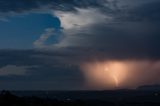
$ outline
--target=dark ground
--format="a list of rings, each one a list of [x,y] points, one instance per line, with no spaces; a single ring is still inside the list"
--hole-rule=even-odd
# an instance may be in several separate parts
[[[0,106],[160,106],[160,91],[154,91],[148,90],[150,91],[140,90],[118,90],[116,91],[11,91],[13,92],[5,91],[1,91],[0,96]]]

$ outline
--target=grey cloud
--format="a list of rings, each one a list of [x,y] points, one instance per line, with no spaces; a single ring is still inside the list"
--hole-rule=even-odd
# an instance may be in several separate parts
[[[50,51],[55,51],[64,56],[59,56],[55,58],[53,56],[54,60],[58,58],[58,63],[61,59],[61,62],[64,61],[67,63],[67,61],[72,61],[75,59],[79,61],[89,57],[93,58],[95,54],[97,58],[114,59],[151,59],[156,60],[160,58],[160,52],[159,48],[160,42],[159,44],[160,39],[159,34],[160,34],[159,27],[160,26],[159,19],[159,1],[155,0],[154,1],[148,0],[140,3],[139,1],[135,1],[134,3],[140,4],[135,6],[131,8],[128,8],[127,12],[125,9],[116,14],[112,13],[112,19],[107,22],[106,21],[108,20],[104,20],[104,22],[99,22],[96,17],[95,23],[92,24],[92,23],[86,26],[80,27],[78,30],[73,27],[70,28],[72,29],[63,30],[63,33],[65,37],[55,45],[47,46],[50,48],[45,47]],[[72,0],[68,2],[64,1],[55,2],[61,4],[61,7],[69,7],[71,6],[75,8],[80,6],[80,3],[82,3],[82,6],[92,6],[91,0],[78,2]],[[100,8],[103,10],[97,12],[101,12],[102,16],[108,15],[108,11],[106,14],[105,8]],[[51,56],[46,56],[45,54],[45,59],[50,61]],[[101,1],[92,1],[95,3],[102,4],[103,0]],[[113,4],[117,4],[122,2],[113,0]],[[68,21],[64,19],[63,21],[61,19],[61,23],[63,26],[62,22],[63,22]],[[56,46],[60,46],[60,48],[56,50]],[[62,6],[63,2],[65,4],[67,4]],[[75,3],[79,3],[79,5],[77,4]],[[65,23],[65,25],[67,24],[69,23]],[[69,55],[67,56],[69,57],[63,55]],[[101,7],[96,7],[99,8]],[[75,21],[78,22],[80,21]]]
[[[160,17],[159,19],[160,15],[159,13],[160,9],[160,6],[159,8],[160,2],[157,0],[155,0],[151,2],[151,0],[150,1],[149,3],[145,3],[137,6],[128,10],[126,10],[126,17],[125,15],[120,18],[124,18],[124,20],[133,21],[149,21],[154,22],[159,21]]]
[[[43,1],[45,0],[34,0],[30,1],[26,0],[1,0],[0,2],[1,12],[5,12],[3,13],[10,12],[19,12],[28,11],[34,9],[40,9],[38,8],[49,6],[47,7],[59,10],[65,10],[63,11],[70,10],[74,10],[74,8],[78,7],[83,8],[91,6],[92,7],[98,7],[96,6],[100,7],[104,5],[102,4],[108,1],[106,0],[80,0],[82,1],[74,0],[47,0]]]
[[[159,13],[160,10],[159,5],[159,1],[155,0],[153,2],[148,0],[148,1],[127,10],[126,15],[122,15],[125,13],[121,12],[114,16],[113,14],[113,19],[109,22],[100,23],[92,24],[88,26],[83,27],[77,30],[73,29],[65,31],[66,37],[60,44],[61,45],[65,45],[67,49],[68,48],[72,48],[72,51],[77,50],[76,53],[78,54],[86,55],[86,57],[91,56],[96,55],[97,58],[116,59],[143,59],[158,60],[160,57],[160,51],[159,47],[160,43],[160,39],[159,35],[160,33],[159,29],[160,23],[158,18],[160,14]],[[74,49],[79,47],[79,50]],[[87,53],[85,53],[85,50],[87,50]],[[84,51],[84,53],[81,52]]]
[[[41,89],[42,90],[52,89],[59,90],[79,89],[83,89],[84,80],[83,75],[79,69],[80,68],[76,65],[70,65],[69,66],[68,61],[70,61],[70,58],[65,58],[68,57],[68,56],[72,58],[70,55],[62,52],[58,53],[59,52],[50,51],[46,51],[26,50],[0,50],[0,62],[1,60],[0,67],[0,84],[1,88],[0,89],[19,90],[21,89],[25,90],[29,90],[33,89],[37,90]],[[66,62],[63,61],[65,60]]]
[[[143,23],[127,22],[125,23],[117,23],[109,25],[99,25],[97,24],[83,30],[83,29],[77,32],[73,33],[74,34],[70,33],[65,37],[68,37],[63,42],[67,43],[68,46],[65,48],[71,50],[74,54],[78,54],[85,57],[91,56],[91,59],[93,55],[99,56],[103,58],[114,59],[147,59],[147,58],[152,60],[158,59],[160,58],[160,54],[159,45],[160,45],[159,40],[160,40],[159,36],[160,32],[158,30],[158,25],[157,27],[153,24],[142,22]]]
[[[7,66],[0,68],[0,76],[4,76],[13,75],[18,75],[16,76],[21,75],[23,75],[21,76],[25,75],[28,70],[26,70],[26,67],[22,66],[23,67],[19,67],[12,65],[7,65]]]
[[[58,64],[58,65],[60,64],[65,65],[65,63],[63,63],[63,59],[64,60],[67,56],[68,58],[72,56],[72,55],[66,52],[62,51],[53,51],[37,50],[0,50],[0,61],[3,61],[0,63],[0,67],[3,67],[9,64],[9,65],[24,66],[28,66],[45,65],[51,65],[56,64],[54,65]],[[61,59],[62,61],[60,61]]]

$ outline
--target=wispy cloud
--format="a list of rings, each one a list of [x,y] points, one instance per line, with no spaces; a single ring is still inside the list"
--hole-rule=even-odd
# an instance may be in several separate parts
[[[46,47],[45,44],[46,41],[49,37],[54,35],[54,33],[55,29],[53,28],[47,28],[46,30],[45,28],[45,33],[41,35],[39,39],[38,39],[33,43],[36,48],[45,48]]]
[[[28,70],[26,69],[29,67],[23,66],[19,66],[11,65],[7,65],[7,66],[0,68],[0,76],[8,76],[15,75],[19,76],[26,75],[26,74]]]

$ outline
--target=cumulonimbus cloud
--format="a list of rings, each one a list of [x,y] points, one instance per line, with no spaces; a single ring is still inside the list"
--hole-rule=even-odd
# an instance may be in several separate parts
[[[65,37],[59,42],[55,44],[51,45],[45,45],[45,41],[51,36],[55,33],[53,28],[47,29],[45,33],[41,35],[39,39],[34,42],[34,46],[37,48],[44,48],[40,51],[44,53],[37,54],[31,53],[35,60],[30,57],[26,59],[32,60],[33,64],[39,64],[47,66],[58,64],[63,65],[60,63],[69,64],[73,64],[80,65],[91,60],[94,61],[95,58],[98,62],[105,61],[120,61],[124,63],[129,60],[126,64],[133,68],[128,71],[131,75],[133,73],[134,75],[130,77],[132,81],[128,82],[124,82],[124,87],[129,86],[136,87],[144,84],[148,84],[159,83],[160,79],[156,76],[159,75],[159,69],[160,51],[159,47],[160,43],[159,31],[160,21],[158,17],[160,16],[159,11],[159,0],[147,0],[143,2],[139,2],[138,0],[130,2],[128,1],[130,7],[122,7],[125,0],[121,0],[123,3],[118,0],[81,0],[81,2],[74,0],[70,0],[66,2],[66,0],[46,0],[48,1],[37,0],[30,2],[22,0],[16,6],[13,1],[9,2],[1,1],[0,4],[0,12],[1,16],[19,14],[31,12],[42,12],[56,16],[60,19],[62,29],[60,29]],[[21,61],[15,61],[19,63],[14,63],[22,65]],[[43,50],[43,49],[49,48],[47,52]],[[148,74],[145,74],[147,69],[149,70]],[[129,85],[130,82],[134,85]],[[134,6],[131,5],[135,2]],[[42,62],[43,59],[46,62]],[[42,61],[37,61],[40,59]],[[29,3],[27,5],[25,3]],[[23,7],[24,3],[25,7]],[[29,64],[29,62],[26,63]]]

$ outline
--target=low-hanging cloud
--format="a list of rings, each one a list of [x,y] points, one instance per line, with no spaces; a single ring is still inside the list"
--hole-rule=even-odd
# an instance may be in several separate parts
[[[7,66],[0,68],[0,76],[6,76],[15,75],[20,76],[18,75],[22,76],[20,75],[26,75],[27,71],[28,71],[27,68],[28,67],[23,66],[19,67],[12,65],[7,65]]]

